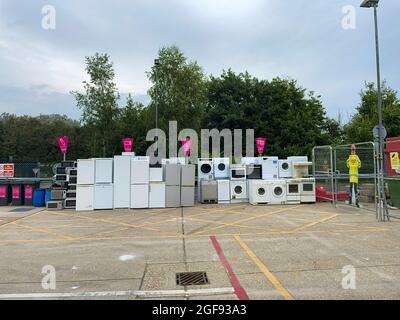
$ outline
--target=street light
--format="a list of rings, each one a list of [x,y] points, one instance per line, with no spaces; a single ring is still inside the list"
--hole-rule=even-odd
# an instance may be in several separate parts
[[[380,64],[379,41],[378,22],[377,11],[379,0],[364,0],[360,6],[363,8],[374,8],[375,37],[376,55],[377,78],[378,100],[378,163],[378,204],[378,215],[380,220],[385,220],[386,216],[382,210],[387,209],[386,203],[386,199],[384,185],[384,178],[383,174],[384,170],[383,153],[384,155],[383,140],[383,134],[382,111],[382,98],[381,85]]]
[[[154,61],[155,71],[155,94],[156,98],[155,105],[155,121],[157,138],[156,143],[156,149],[155,154],[158,158],[158,141],[159,137],[158,126],[158,108],[159,98],[157,86],[158,85],[157,82],[158,70],[157,70],[160,64],[160,60],[159,59],[155,59]]]

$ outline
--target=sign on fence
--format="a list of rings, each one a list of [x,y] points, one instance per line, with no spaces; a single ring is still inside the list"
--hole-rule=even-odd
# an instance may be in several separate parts
[[[0,164],[0,178],[13,178],[14,176],[14,164]]]

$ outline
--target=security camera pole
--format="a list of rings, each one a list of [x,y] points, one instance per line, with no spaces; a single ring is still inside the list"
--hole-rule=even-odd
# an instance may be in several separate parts
[[[381,83],[380,66],[379,41],[378,22],[377,11],[379,0],[364,0],[361,5],[362,8],[374,8],[375,35],[376,53],[377,77],[378,99],[378,157],[377,161],[378,165],[378,210],[377,214],[380,221],[384,221],[389,220],[389,216],[387,213],[386,199],[384,185],[384,169],[383,156],[384,152],[383,147],[384,146],[383,139],[382,109],[382,100]]]

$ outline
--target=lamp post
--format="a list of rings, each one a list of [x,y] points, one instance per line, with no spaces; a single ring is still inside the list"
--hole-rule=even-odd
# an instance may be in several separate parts
[[[154,61],[155,71],[155,93],[156,97],[155,106],[155,124],[157,136],[156,145],[156,149],[157,155],[158,157],[158,133],[159,135],[158,128],[158,112],[159,96],[157,86],[158,66],[159,68],[160,63],[159,59],[155,59]]]
[[[380,63],[379,40],[378,24],[377,7],[378,9],[379,0],[364,0],[360,6],[363,8],[374,8],[375,39],[376,55],[377,80],[378,98],[378,156],[377,160],[378,168],[378,219],[381,221],[385,221],[388,216],[383,212],[387,209],[386,203],[386,199],[384,185],[384,164],[383,159],[384,151],[382,113],[382,97],[381,86]]]

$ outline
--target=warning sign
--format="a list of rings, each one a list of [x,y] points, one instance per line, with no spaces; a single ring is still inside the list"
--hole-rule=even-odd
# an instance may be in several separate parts
[[[14,177],[14,164],[0,164],[0,178],[10,178]]]
[[[399,168],[400,166],[400,162],[399,153],[397,152],[392,152],[391,154],[390,152],[391,166],[393,170],[394,168],[394,170]]]

